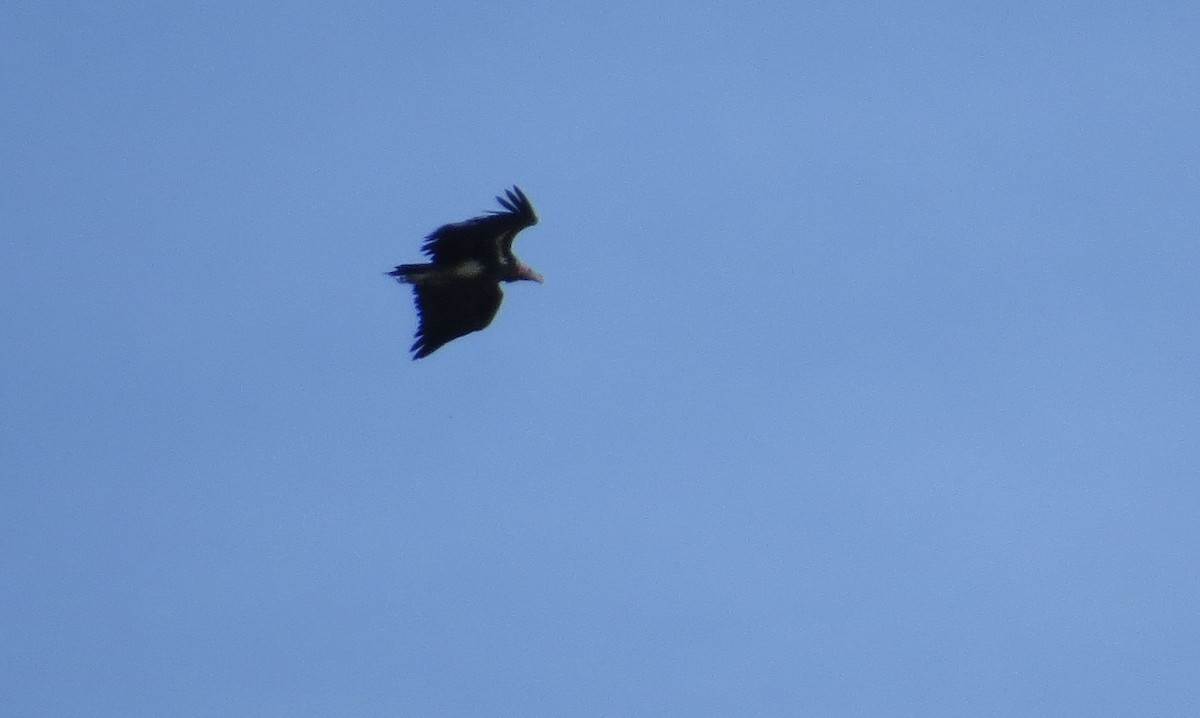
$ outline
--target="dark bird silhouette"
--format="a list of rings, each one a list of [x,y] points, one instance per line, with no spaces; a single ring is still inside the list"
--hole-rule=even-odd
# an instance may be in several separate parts
[[[428,235],[420,249],[431,261],[421,264],[403,264],[388,273],[400,282],[413,285],[419,324],[411,350],[414,360],[427,356],[450,341],[488,326],[499,309],[503,296],[500,283],[527,280],[542,282],[543,277],[516,257],[512,250],[513,241],[520,231],[537,223],[538,219],[531,204],[519,187],[514,187],[496,198],[503,209],[461,222],[444,225]]]

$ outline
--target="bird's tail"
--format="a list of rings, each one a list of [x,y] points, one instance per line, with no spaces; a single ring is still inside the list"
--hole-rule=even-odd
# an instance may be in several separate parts
[[[415,284],[433,273],[433,264],[404,264],[397,266],[393,271],[386,273],[390,276],[394,277],[398,282],[405,283]]]

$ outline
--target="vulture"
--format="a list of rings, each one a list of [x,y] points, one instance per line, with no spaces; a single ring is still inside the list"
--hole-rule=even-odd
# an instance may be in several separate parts
[[[516,257],[512,250],[513,241],[520,231],[537,223],[538,219],[530,202],[519,187],[514,187],[496,198],[502,208],[471,219],[442,226],[427,236],[421,248],[430,261],[423,263],[398,265],[388,274],[401,283],[412,285],[419,324],[411,350],[414,360],[427,356],[454,339],[485,328],[491,323],[504,298],[500,283],[524,280],[543,282],[543,277]]]

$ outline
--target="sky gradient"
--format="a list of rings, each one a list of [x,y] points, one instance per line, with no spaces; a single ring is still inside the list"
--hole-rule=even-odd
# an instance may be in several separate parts
[[[0,687],[12,716],[1192,716],[1200,705],[1200,44],[1200,7],[1192,3],[671,3],[7,3],[0,7],[0,267]],[[418,258],[421,239],[438,225],[478,214],[512,183],[525,189],[543,221],[520,235],[515,249],[547,282],[512,285],[494,324],[416,363],[407,358],[416,322],[409,291],[383,273]]]

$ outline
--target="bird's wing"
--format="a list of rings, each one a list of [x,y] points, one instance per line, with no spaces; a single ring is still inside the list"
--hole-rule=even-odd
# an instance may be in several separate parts
[[[498,311],[504,294],[498,283],[487,281],[461,281],[448,284],[414,284],[414,296],[419,319],[419,325],[414,343],[411,348],[414,360],[426,356],[452,340],[488,326]]]
[[[531,204],[520,188],[515,186],[496,199],[504,209],[500,211],[495,211],[465,221],[442,226],[428,236],[420,249],[436,263],[457,263],[477,257],[481,253],[511,252],[511,245],[518,232],[537,223],[538,219]]]

